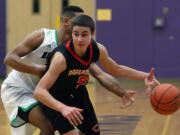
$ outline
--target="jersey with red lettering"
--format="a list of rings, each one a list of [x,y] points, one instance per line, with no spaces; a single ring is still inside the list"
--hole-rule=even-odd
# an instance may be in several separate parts
[[[72,42],[68,42],[67,44],[61,45],[51,54],[48,60],[49,62],[55,52],[59,52],[62,53],[65,58],[67,66],[65,70],[61,73],[53,86],[50,91],[51,95],[58,100],[63,103],[69,106],[75,107],[83,109],[82,116],[83,114],[83,122],[81,125],[77,126],[78,129],[85,134],[90,135],[99,135],[99,128],[97,118],[93,107],[88,94],[86,87],[89,77],[89,71],[88,69],[91,63],[97,61],[99,57],[99,49],[95,41],[92,40],[92,41],[83,57],[80,57],[75,53]],[[74,128],[68,121],[68,120],[63,117],[61,113],[55,111],[47,107],[42,105],[44,112],[49,119],[53,125],[55,129],[56,129],[62,134],[74,129]]]
[[[83,57],[78,56],[75,52],[74,50],[72,41],[70,41],[65,44],[59,46],[50,56],[48,61],[50,61],[50,60],[52,56],[55,52],[59,52],[62,53],[66,60],[67,66],[66,70],[60,74],[53,87],[52,86],[52,90],[50,90],[51,94],[57,97],[58,96],[59,98],[62,97],[68,96],[72,92],[76,91],[82,87],[85,87],[89,79],[89,71],[88,69],[90,64],[97,61],[99,57],[99,49],[95,41],[93,39]]]

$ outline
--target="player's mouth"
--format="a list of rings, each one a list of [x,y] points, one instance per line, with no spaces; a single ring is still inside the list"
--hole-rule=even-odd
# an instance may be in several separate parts
[[[80,44],[82,43],[78,44],[79,47],[83,47],[84,45],[85,44]]]

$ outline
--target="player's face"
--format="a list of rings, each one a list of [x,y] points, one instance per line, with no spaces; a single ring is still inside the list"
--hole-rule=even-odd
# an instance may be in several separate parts
[[[71,38],[72,33],[72,29],[71,24],[72,19],[68,18],[70,19],[67,19],[63,26],[64,31],[63,36],[63,42],[65,42],[69,40],[71,40],[72,36]]]
[[[88,48],[89,45],[91,41],[92,37],[91,31],[89,27],[75,26],[74,26],[72,30],[72,34],[73,42],[75,50],[76,51],[80,52],[81,53],[85,53],[87,48]]]
[[[71,26],[73,18],[80,15],[84,14],[85,13],[78,12],[74,14],[76,15],[72,18],[69,18],[65,24],[64,27],[66,31],[64,34],[64,39],[63,39],[65,42],[69,40],[71,40],[72,36],[72,27]]]

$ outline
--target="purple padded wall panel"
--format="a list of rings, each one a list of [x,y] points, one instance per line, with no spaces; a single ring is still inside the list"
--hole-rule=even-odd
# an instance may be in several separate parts
[[[151,1],[137,0],[134,4],[134,31],[133,36],[134,40],[135,64],[135,68],[140,70],[147,71],[153,66],[153,51],[152,36],[153,38],[152,31],[152,15],[153,1]]]
[[[119,1],[115,0],[97,0],[97,9],[102,8],[108,8],[112,10],[112,21],[106,22],[97,21],[97,40],[105,44],[108,49],[110,54],[118,63],[127,65],[137,69],[145,71],[149,71],[152,66],[156,68],[156,73],[158,77],[180,77],[180,61],[179,63],[180,55],[179,51],[180,49],[180,38],[177,37],[180,35],[180,19],[178,15],[180,11],[179,4],[180,6],[180,1],[177,0],[164,3],[160,0],[154,0],[150,1],[138,0],[134,1],[128,0],[123,0]],[[153,19],[158,16],[162,16],[166,21],[164,29],[154,29],[153,24]],[[162,9],[165,5],[170,7],[170,13],[166,16],[162,13]]]
[[[133,47],[134,49],[133,38],[133,19],[134,21],[133,4],[135,4],[130,1],[132,0],[122,0],[120,1],[124,4],[118,4],[116,0],[105,0],[107,1],[101,0],[97,0],[97,8],[110,8],[112,11],[112,21],[110,22],[97,22],[97,32],[96,36],[98,41],[103,43],[107,48],[111,57],[115,59],[117,62],[131,66],[134,66],[134,54]],[[126,13],[126,14],[124,13],[125,11]]]
[[[0,75],[1,77],[5,77],[6,72],[5,69],[5,64],[4,66],[3,61],[6,51],[6,46],[5,48],[6,44],[6,32],[5,34],[6,26],[6,20],[5,22],[6,17],[4,16],[6,16],[5,11],[6,11],[5,6],[6,8],[5,1],[6,0],[1,0],[0,3]]]
[[[163,30],[154,30],[153,32],[154,38],[153,43],[155,47],[154,53],[155,57],[154,62],[156,67],[157,73],[164,77],[180,77],[180,52],[179,54],[180,48],[180,19],[179,15],[180,11],[180,1],[178,0],[170,1],[166,1],[165,5],[161,0],[157,0],[159,1],[156,1],[155,13],[153,14],[157,15],[156,14],[160,15],[165,18],[165,26]],[[163,6],[167,6],[169,9],[169,14],[166,16],[162,14],[164,13],[159,13],[160,11],[158,10],[163,8]]]

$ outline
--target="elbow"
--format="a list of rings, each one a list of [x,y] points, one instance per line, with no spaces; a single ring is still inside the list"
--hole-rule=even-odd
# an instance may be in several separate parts
[[[3,62],[4,64],[10,66],[13,60],[13,56],[12,55],[8,55],[4,58]]]
[[[41,93],[42,93],[40,89],[36,88],[33,93],[35,99],[40,100],[41,95],[42,97]]]
[[[8,56],[6,56],[3,61],[4,64],[7,65],[8,65],[8,64],[10,60]]]
[[[104,77],[104,73],[103,75],[104,72],[94,72],[96,73],[91,73],[92,76],[99,81],[100,80]]]
[[[95,79],[99,80],[101,77],[101,75],[99,74],[91,74]]]
[[[41,86],[37,86],[34,91],[33,94],[34,98],[41,102],[45,100],[43,99],[47,96],[47,92],[48,92],[46,88],[45,90],[45,88]]]

